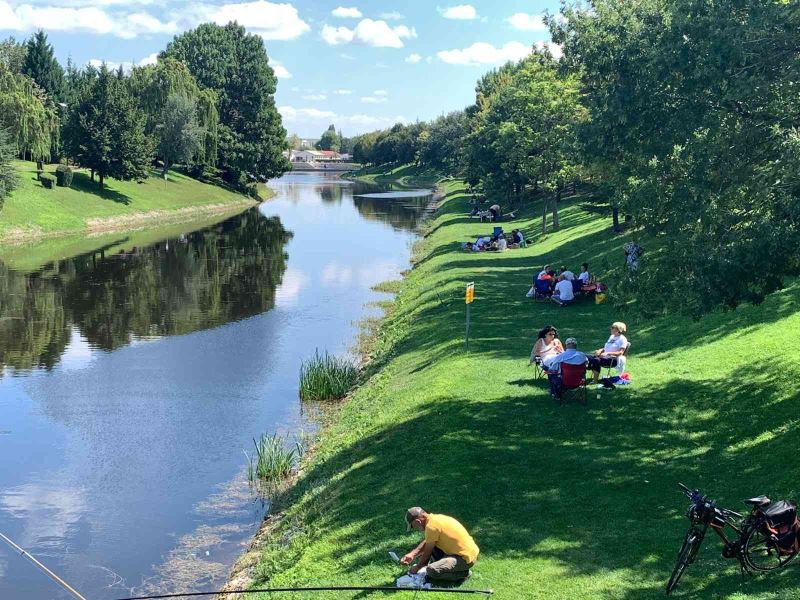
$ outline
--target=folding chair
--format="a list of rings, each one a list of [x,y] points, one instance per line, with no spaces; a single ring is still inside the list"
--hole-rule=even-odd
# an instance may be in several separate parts
[[[587,373],[587,364],[579,365],[574,365],[563,363],[561,365],[561,392],[559,398],[561,406],[564,404],[565,398],[568,394],[574,394],[582,398],[582,403],[586,406],[588,397],[586,371]]]
[[[611,375],[611,370],[616,368],[618,364],[618,360],[616,363],[607,367],[606,368],[605,378],[609,378]],[[624,349],[622,356],[625,357],[626,361],[628,356],[631,345],[629,341]]]
[[[542,280],[537,278],[534,282],[534,300],[538,300],[549,299],[552,295],[552,291],[550,285],[550,280]]]

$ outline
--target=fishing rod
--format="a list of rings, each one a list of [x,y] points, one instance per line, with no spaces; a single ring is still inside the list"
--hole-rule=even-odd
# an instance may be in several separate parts
[[[484,590],[451,588],[420,588],[353,586],[325,586],[321,587],[303,587],[265,588],[261,589],[206,592],[183,593],[155,595],[116,599],[119,600],[149,600],[211,596],[226,594],[241,595],[255,593],[289,593],[339,591],[372,591],[397,592],[413,592],[465,594],[476,594],[489,596],[495,593],[493,589]]]
[[[13,549],[29,560],[59,585],[68,591],[78,600],[88,600],[33,556],[18,545],[4,534],[0,533],[0,538],[4,541]]]

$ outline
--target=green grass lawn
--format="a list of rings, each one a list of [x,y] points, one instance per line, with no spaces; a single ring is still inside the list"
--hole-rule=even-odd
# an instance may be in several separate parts
[[[446,182],[447,197],[418,253],[419,262],[406,279],[386,321],[375,334],[379,349],[371,378],[340,411],[322,437],[319,448],[286,503],[286,513],[257,569],[261,585],[391,585],[402,571],[386,557],[389,550],[404,552],[418,542],[417,534],[404,532],[403,513],[412,504],[455,516],[469,528],[482,551],[468,588],[495,588],[497,598],[588,599],[629,600],[661,597],[686,528],[686,500],[677,492],[677,481],[699,487],[733,510],[743,511],[742,498],[765,493],[776,499],[800,497],[800,472],[797,457],[800,368],[794,355],[800,330],[800,289],[796,285],[772,296],[761,306],[712,315],[698,322],[679,317],[646,320],[614,313],[612,305],[586,302],[565,308],[525,298],[532,276],[547,262],[576,269],[583,260],[593,265],[622,263],[624,237],[610,233],[610,219],[585,212],[577,201],[564,205],[561,231],[538,239],[539,216],[527,211],[505,228],[522,227],[534,244],[501,254],[460,252],[458,242],[492,230],[490,225],[467,219],[468,202],[456,182]],[[628,366],[634,385],[589,396],[589,404],[556,405],[526,363],[538,329],[549,323],[559,327],[561,339],[576,336],[582,349],[596,349],[606,340],[610,323],[621,318],[628,323],[632,348]],[[722,559],[720,546],[710,533],[695,564],[689,568],[674,595],[680,598],[793,599],[800,595],[799,563],[778,574],[742,578],[736,563]],[[476,281],[471,352],[464,352],[464,284]]]
[[[378,184],[389,183],[409,188],[426,187],[430,187],[436,184],[442,174],[433,169],[408,164],[399,166],[388,171],[383,167],[366,167],[358,171],[348,175],[365,182]]]
[[[35,162],[14,161],[20,173],[19,186],[6,199],[0,212],[0,237],[12,230],[39,230],[45,235],[57,232],[76,232],[84,230],[88,219],[111,218],[159,210],[170,210],[214,204],[247,202],[245,197],[217,186],[206,184],[171,170],[166,182],[155,173],[144,183],[128,182],[106,179],[106,188],[101,191],[96,182],[91,182],[87,171],[77,170],[71,188],[45,189],[37,179]],[[49,173],[55,173],[55,165],[48,165],[44,170]]]

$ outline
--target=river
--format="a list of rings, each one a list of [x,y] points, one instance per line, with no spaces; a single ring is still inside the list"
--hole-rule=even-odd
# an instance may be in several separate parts
[[[251,492],[244,476],[245,457],[254,437],[273,432],[295,435],[314,426],[297,398],[299,363],[319,349],[342,354],[352,350],[360,319],[378,312],[368,304],[386,297],[370,289],[379,282],[396,278],[408,265],[416,228],[430,197],[361,197],[359,193],[375,192],[324,174],[291,173],[270,183],[277,198],[215,226],[145,246],[128,247],[123,239],[92,252],[22,273],[0,263],[0,531],[23,546],[91,600],[154,592],[207,591],[223,584],[230,568],[262,520],[267,506]],[[70,597],[27,561],[0,542],[0,599],[39,600]]]

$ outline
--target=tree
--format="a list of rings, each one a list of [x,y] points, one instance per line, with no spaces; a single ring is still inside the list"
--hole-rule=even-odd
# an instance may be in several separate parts
[[[196,114],[196,103],[185,96],[180,94],[174,94],[168,97],[163,110],[162,122],[157,129],[158,139],[158,152],[163,161],[162,177],[166,180],[168,171],[171,165],[176,162],[190,163],[201,149],[204,133],[197,123]]]
[[[142,180],[147,177],[152,156],[152,143],[145,132],[145,116],[130,93],[126,81],[117,74],[113,76],[103,64],[89,93],[72,114],[68,125],[69,151],[73,159],[80,165],[90,169],[99,176],[99,186],[103,190],[105,177],[110,176],[120,180]]]
[[[293,135],[289,136],[287,141],[289,149],[298,150],[302,148],[302,141],[300,137],[296,134],[291,134]]]
[[[0,127],[0,208],[9,193],[17,186],[19,177],[18,173],[11,163],[15,154],[16,148],[10,138],[10,135]]]
[[[12,36],[0,42],[0,68],[4,68],[16,74],[21,73],[25,61],[27,50],[25,45],[16,41]]]
[[[598,164],[615,191],[614,199],[652,239],[651,246],[635,277],[622,277],[619,288],[653,311],[676,307],[697,317],[720,306],[732,308],[744,301],[757,303],[782,285],[783,278],[800,272],[796,249],[800,241],[800,142],[796,128],[800,120],[800,95],[788,92],[800,78],[797,37],[800,15],[795,3],[770,0],[708,2],[704,0],[635,1],[594,0],[591,9],[565,8],[565,21],[550,21],[554,40],[564,46],[563,65],[579,76],[583,101],[592,115],[582,131],[587,158]],[[681,285],[664,286],[667,280]]]
[[[469,132],[469,121],[464,111],[456,111],[440,117],[431,122],[427,131],[427,135],[423,141],[420,151],[420,159],[423,164],[436,168],[445,169],[452,173],[459,173],[463,167],[464,141]]]
[[[59,123],[57,111],[51,102],[33,80],[25,75],[11,72],[0,65],[0,127],[6,130],[16,148],[16,153],[22,156],[29,156],[33,160],[45,160],[49,158],[52,145],[56,144],[59,138]]]
[[[286,135],[274,99],[277,81],[269,62],[262,38],[246,32],[244,28],[234,22],[223,26],[208,23],[176,37],[159,58],[173,58],[184,62],[200,87],[216,92],[219,102],[219,167],[223,170],[227,180],[241,187],[247,187],[255,180],[263,181],[281,174],[290,168],[281,152],[287,148]]]
[[[315,145],[315,149],[322,151],[331,151],[338,152],[340,147],[341,141],[340,135],[336,130],[335,126],[332,123],[327,130],[322,135],[319,141]]]
[[[32,78],[54,102],[62,101],[64,90],[64,72],[54,55],[53,47],[47,41],[47,34],[40,30],[27,41],[25,59],[22,66],[22,73]]]

